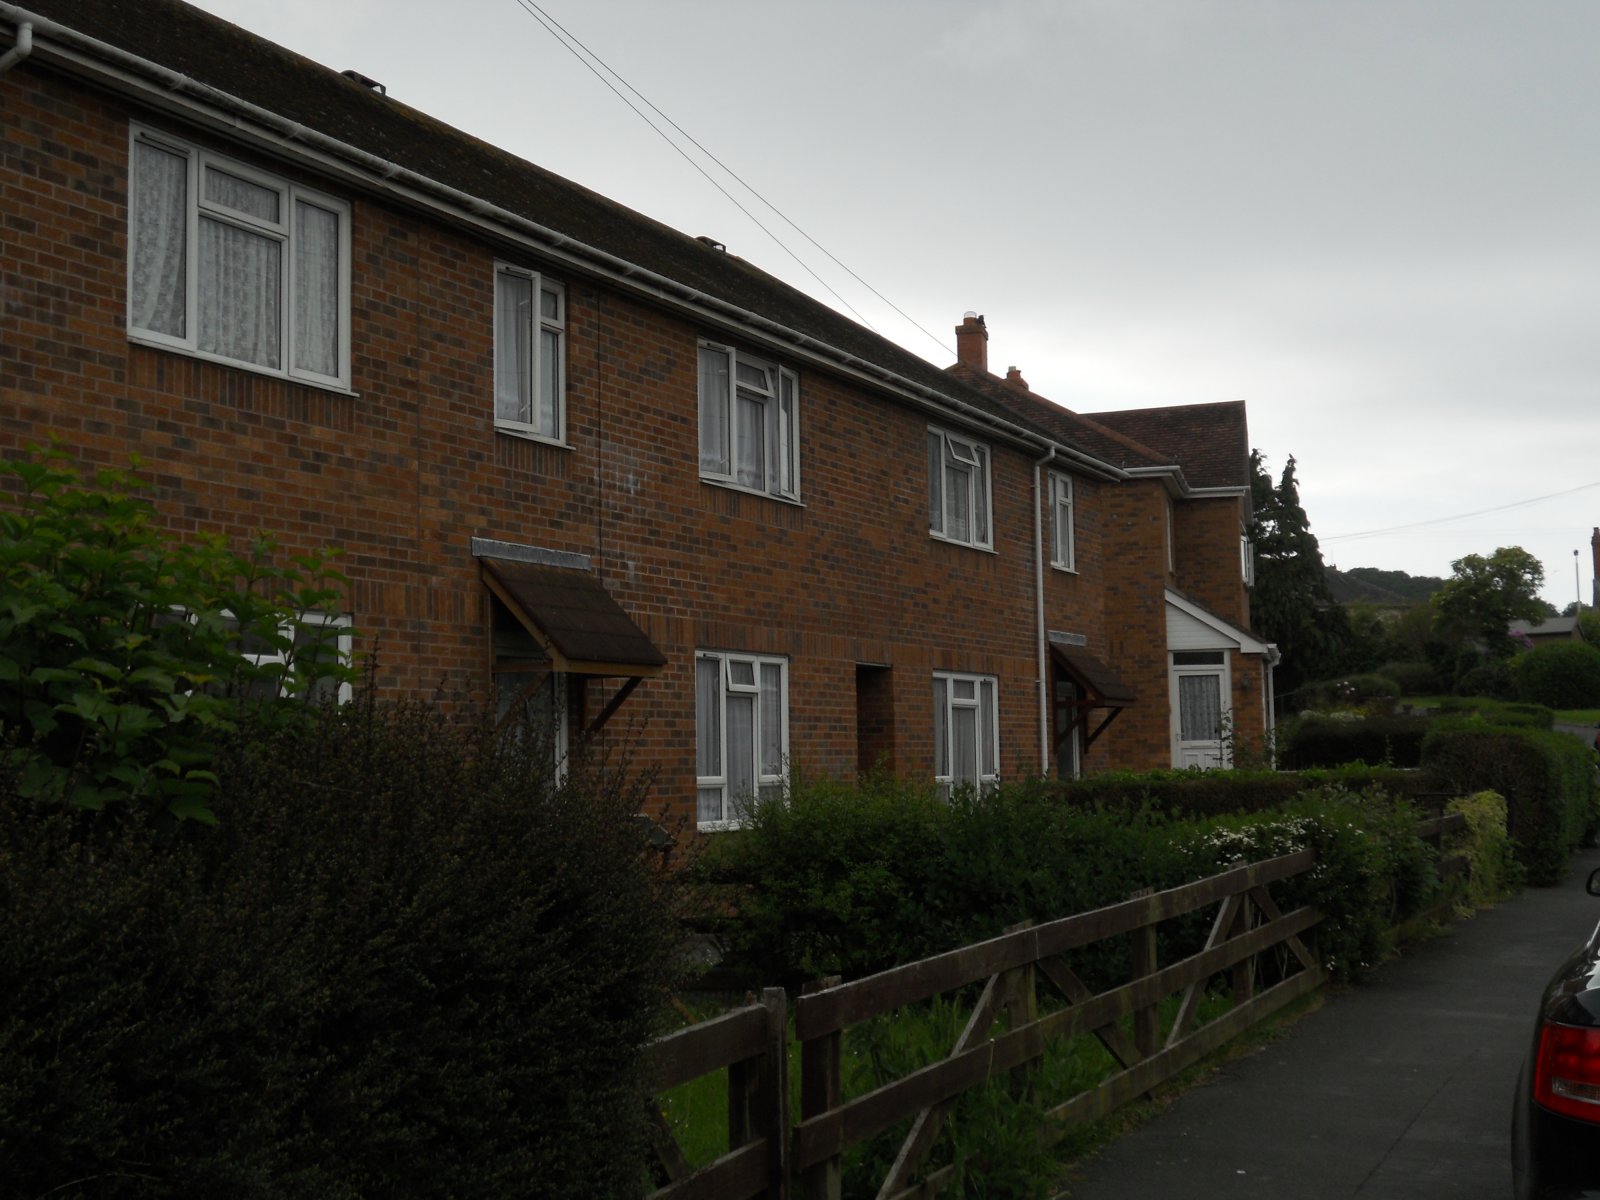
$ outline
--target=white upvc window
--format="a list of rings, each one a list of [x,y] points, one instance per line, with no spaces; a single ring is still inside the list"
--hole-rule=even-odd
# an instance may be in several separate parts
[[[980,790],[998,785],[999,778],[997,682],[994,676],[936,672],[933,677],[935,780],[947,797],[954,788],[964,785]]]
[[[248,699],[266,699],[274,696],[303,697],[315,704],[330,702],[345,704],[352,698],[351,682],[334,674],[318,674],[318,665],[349,667],[352,651],[351,619],[346,615],[307,611],[278,626],[275,633],[259,631],[259,627],[241,629],[234,615],[225,609],[217,619],[238,638],[237,646],[240,657],[257,667],[278,667],[265,678],[246,681],[240,695]],[[196,621],[195,613],[183,613],[183,620]]]
[[[700,474],[703,478],[795,501],[800,495],[798,377],[792,370],[724,345],[702,340],[699,345]]]
[[[1054,567],[1069,571],[1076,571],[1075,552],[1074,503],[1073,481],[1070,476],[1052,471],[1049,477],[1051,516],[1051,562]]]
[[[1240,539],[1241,568],[1243,581],[1246,587],[1253,587],[1255,583],[1255,560],[1254,545],[1248,532],[1241,532]]]
[[[928,466],[930,533],[944,540],[982,548],[993,548],[991,519],[990,458],[987,446],[946,430],[930,427],[928,431]]]
[[[132,338],[256,371],[347,389],[350,381],[350,205],[158,132],[134,127],[130,153],[127,327]]]
[[[787,661],[782,658],[700,650],[696,656],[697,805],[698,828],[703,831],[738,828],[752,804],[781,798],[788,752]]]
[[[565,287],[533,271],[506,264],[497,264],[495,276],[495,423],[497,429],[562,443],[565,435]]]
[[[570,687],[568,674],[550,670],[534,671],[496,671],[495,680],[497,726],[510,726],[517,737],[532,737],[549,748],[550,758],[558,780],[565,780],[569,753],[569,705]]]

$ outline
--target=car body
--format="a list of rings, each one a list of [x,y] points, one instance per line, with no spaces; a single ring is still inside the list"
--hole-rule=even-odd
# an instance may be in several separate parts
[[[1600,928],[1561,965],[1543,995],[1529,1052],[1518,1081],[1513,1109],[1512,1154],[1514,1193],[1518,1200],[1575,1200],[1592,1197],[1600,1200],[1600,933]],[[1587,891],[1600,896],[1600,869],[1590,874]]]

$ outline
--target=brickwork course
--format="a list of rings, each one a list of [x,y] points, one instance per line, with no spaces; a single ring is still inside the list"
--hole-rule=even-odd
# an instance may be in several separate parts
[[[934,774],[934,672],[994,678],[1001,779],[1069,770],[1069,749],[1044,732],[1074,679],[1050,648],[1061,644],[1090,655],[1125,684],[1134,702],[1083,710],[1079,741],[1116,715],[1080,757],[1082,771],[1172,766],[1178,759],[1171,638],[1176,603],[1222,652],[1236,738],[1259,742],[1268,724],[1271,649],[1250,633],[1241,541],[1249,518],[1248,436],[1242,403],[1078,415],[987,367],[988,328],[973,314],[958,325],[959,362],[942,371],[712,244],[676,232],[177,0],[39,0],[0,7],[0,214],[0,456],[56,438],[86,469],[140,462],[139,472],[172,536],[272,534],[287,553],[339,548],[357,651],[376,656],[381,692],[487,704],[495,694],[498,607],[482,576],[483,545],[508,546],[585,571],[659,649],[664,666],[571,673],[566,700],[575,729],[633,688],[598,736],[626,741],[637,766],[654,771],[654,815],[694,827],[696,782],[696,652],[711,651],[784,659],[788,760],[813,774],[845,779],[876,764],[912,779]],[[346,208],[348,300],[340,303],[343,382],[311,381],[143,335],[131,313],[135,145],[150,137],[284,189],[305,188]],[[794,373],[799,493],[790,499],[702,476],[699,354],[706,340]],[[564,290],[562,436],[542,439],[496,427],[496,265],[531,271]],[[930,428],[968,440],[986,451],[992,544],[973,546],[930,534]],[[1074,568],[1051,566],[1050,472],[1073,481]]]

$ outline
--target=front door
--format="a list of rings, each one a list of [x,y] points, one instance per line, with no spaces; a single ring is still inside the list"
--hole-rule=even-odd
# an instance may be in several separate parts
[[[1171,677],[1174,753],[1174,767],[1223,768],[1232,765],[1227,733],[1232,724],[1227,656],[1225,651],[1174,652]]]

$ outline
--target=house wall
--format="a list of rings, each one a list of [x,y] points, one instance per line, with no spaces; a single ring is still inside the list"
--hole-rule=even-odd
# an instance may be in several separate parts
[[[888,664],[871,691],[871,747],[885,747],[902,774],[932,772],[932,670],[951,669],[998,676],[1002,775],[1013,778],[1039,771],[1031,457],[992,440],[995,553],[946,544],[928,536],[925,415],[799,362],[803,503],[795,505],[702,482],[698,474],[697,337],[743,342],[575,274],[556,274],[567,285],[567,445],[559,448],[493,431],[493,268],[497,257],[538,267],[537,261],[133,108],[26,62],[0,79],[0,258],[5,302],[0,340],[0,451],[10,456],[56,432],[84,466],[125,466],[137,454],[161,516],[176,537],[219,531],[239,543],[266,529],[289,554],[338,546],[359,648],[375,653],[383,692],[440,694],[459,704],[486,700],[491,676],[488,604],[469,545],[476,536],[592,555],[598,576],[668,657],[663,674],[642,684],[610,728],[633,741],[637,766],[657,771],[655,811],[693,821],[695,648],[788,655],[791,758],[808,771],[848,777],[858,768],[857,663]],[[129,120],[134,119],[352,203],[352,395],[132,343],[125,332]],[[1051,622],[1105,639],[1106,606],[1096,596],[1112,573],[1110,500],[1086,486],[1079,519],[1085,571],[1052,583]],[[1119,611],[1151,606],[1126,568]],[[1122,625],[1112,659],[1159,624]],[[1142,747],[1131,738],[1119,764],[1138,765]]]

